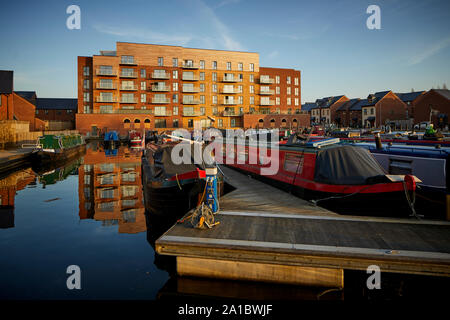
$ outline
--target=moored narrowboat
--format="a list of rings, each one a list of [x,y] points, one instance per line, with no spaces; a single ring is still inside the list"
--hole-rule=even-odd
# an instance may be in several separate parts
[[[51,134],[49,135],[44,135],[38,138],[36,147],[33,154],[35,160],[39,162],[43,165],[50,162],[63,162],[68,160],[76,156],[85,151],[86,147],[85,141],[81,135],[77,134],[72,134],[64,135],[66,134],[57,135]]]
[[[229,145],[223,144],[221,155],[216,154],[218,162],[225,163],[230,166],[251,174],[294,194],[337,212],[345,214],[372,215],[406,215],[416,212],[411,208],[413,195],[416,189],[416,183],[421,181],[413,175],[388,175],[367,149],[352,146],[338,144],[339,139],[328,139],[310,142],[295,141],[291,140],[284,144],[262,146],[265,150],[261,153],[261,146],[248,142]],[[265,175],[261,173],[272,165],[274,169],[271,175]],[[274,148],[278,149],[277,155]],[[218,140],[216,143],[224,143]]]

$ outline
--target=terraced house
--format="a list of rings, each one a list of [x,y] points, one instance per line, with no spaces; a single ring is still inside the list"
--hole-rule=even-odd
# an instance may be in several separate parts
[[[259,53],[186,48],[178,46],[171,46],[117,42],[115,51],[103,51],[91,57],[78,57],[78,112],[76,116],[76,126],[81,133],[95,135],[106,130],[116,130],[123,134],[132,129],[156,129],[160,131],[178,128],[194,129],[194,123],[204,128],[212,126],[219,128],[253,127],[254,122],[262,119],[248,118],[248,123],[244,123],[244,114],[263,115],[270,114],[279,115],[300,112],[301,103],[300,71],[291,69],[259,68]]]

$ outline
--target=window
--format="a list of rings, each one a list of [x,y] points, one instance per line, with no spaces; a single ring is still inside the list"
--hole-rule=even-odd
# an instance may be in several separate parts
[[[287,76],[287,84],[291,84],[291,77],[289,76]]]
[[[238,99],[238,104],[243,104],[243,96],[239,96]]]
[[[174,58],[173,57],[172,62],[173,67],[178,67],[178,58]]]
[[[217,92],[217,84],[213,84],[212,87],[212,92]]]
[[[162,119],[158,118],[159,119],[155,119],[155,128],[166,128],[166,119]]]
[[[217,80],[217,74],[218,73],[214,72],[212,74],[212,81],[216,82]]]
[[[179,127],[178,120],[179,119],[173,119],[173,125],[171,125],[175,128],[178,128]]]
[[[297,98],[296,97],[294,101],[296,102],[294,103],[296,107],[297,106],[299,105],[299,99]]]
[[[144,93],[142,94],[141,95],[141,103],[145,103],[147,99],[146,98],[146,94]]]
[[[276,94],[280,94],[280,88],[278,85],[276,88]]]
[[[99,69],[99,72],[97,72],[101,75],[113,75],[113,71],[112,66],[102,65],[101,65]]]
[[[142,81],[140,87],[141,90],[146,90],[146,82],[144,81]]]
[[[231,62],[227,62],[227,70],[231,71]]]
[[[371,108],[371,115],[375,114],[374,113],[374,108]]]
[[[291,87],[287,87],[287,94],[290,95],[291,93]]]
[[[276,105],[280,105],[280,97],[276,97]]]
[[[291,105],[291,98],[289,98],[291,97],[287,98],[287,105]]]
[[[200,97],[200,102],[201,104],[205,104],[205,97],[206,96],[202,95]]]
[[[217,61],[213,61],[212,64],[212,68],[213,70],[217,70]]]
[[[146,70],[144,69],[140,69],[140,76],[141,78],[145,78],[146,76]]]
[[[156,106],[154,109],[154,115],[157,116],[165,116],[167,115],[166,111],[166,107],[164,106]]]
[[[91,113],[90,108],[90,106],[88,105],[84,105],[84,113]]]
[[[173,91],[178,91],[178,84],[179,83],[175,82],[171,85],[173,86]]]
[[[121,70],[121,75],[124,77],[135,77],[134,69],[130,68],[124,68],[122,69]]]
[[[295,85],[299,85],[299,78],[297,77],[294,78],[294,83]]]
[[[287,153],[285,157],[284,164],[284,170],[286,171],[293,172],[297,172],[295,173],[300,174],[302,173],[304,158],[303,160],[303,156],[299,156],[301,155]]]
[[[252,74],[250,74],[249,79],[251,83],[254,83],[254,75]]]
[[[200,113],[201,115],[205,115],[205,107],[200,107]]]
[[[200,69],[205,69],[205,61],[204,60],[200,60]]]
[[[295,87],[297,88],[294,88],[295,95],[297,95],[298,97],[299,93],[299,88]]]
[[[279,84],[280,82],[280,76],[276,76],[275,78],[276,84]]]
[[[205,92],[205,86],[202,82],[202,84],[200,84],[200,92]]]
[[[113,111],[113,106],[111,105],[101,105],[100,108],[100,113],[112,113]]]
[[[83,84],[84,89],[89,89],[89,80],[85,80],[84,79]]]
[[[132,93],[123,93],[122,95],[121,102],[128,103],[135,103],[134,96],[134,94]]]
[[[217,107],[213,107],[212,110],[212,114],[214,115],[218,115],[218,108]]]
[[[212,104],[217,104],[217,96],[212,96]]]
[[[254,94],[254,86],[252,85],[250,85],[249,89],[250,87],[250,93],[253,94]]]
[[[89,76],[90,70],[89,66],[84,66],[83,69],[83,75],[85,76]]]
[[[218,127],[221,127],[219,128],[223,127],[223,119],[218,119]]]
[[[243,63],[238,63],[238,71],[243,71]]]
[[[173,79],[178,79],[178,72],[179,71],[175,70],[173,72]]]
[[[250,104],[253,105],[254,105],[254,96],[250,96]]]
[[[124,90],[135,90],[135,86],[133,81],[122,81],[121,84],[121,89]]]
[[[254,64],[252,63],[250,63],[249,68],[250,66],[250,71],[253,72],[254,72]]]
[[[230,126],[232,127],[236,127],[236,119],[235,118],[231,118],[230,121]]]
[[[132,64],[136,63],[134,61],[134,56],[121,56],[121,63],[124,64]]]
[[[200,81],[204,81],[205,79],[205,72],[200,72]]]
[[[89,102],[90,101],[90,97],[89,92],[85,92],[83,95],[84,100],[85,102]]]
[[[367,115],[367,109],[364,109],[364,115]]]
[[[188,119],[188,127],[192,128],[193,126],[193,121],[194,123],[193,119]]]
[[[163,57],[158,57],[158,66],[164,66],[164,61]]]
[[[178,115],[178,108],[179,107],[175,106],[173,108],[173,115]]]
[[[178,103],[178,94],[173,94],[172,99],[173,103]]]

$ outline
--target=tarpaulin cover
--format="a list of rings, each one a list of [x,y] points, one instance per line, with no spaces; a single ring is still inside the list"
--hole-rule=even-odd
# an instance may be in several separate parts
[[[194,144],[190,145],[184,145],[183,150],[179,152],[179,156],[182,157],[185,151],[189,152],[188,158],[191,160],[187,163],[175,164],[172,160],[171,154],[174,146],[173,143],[169,145],[161,145],[154,153],[150,152],[148,156],[152,156],[154,161],[154,166],[153,170],[154,174],[153,179],[159,179],[172,177],[177,174],[179,175],[190,172],[195,171],[198,169],[204,170],[204,164],[195,164],[194,159],[194,152],[197,152],[197,159],[202,159],[202,158],[200,153],[204,150],[200,147],[194,147]]]
[[[347,146],[338,145],[325,148],[318,152],[315,167],[315,175],[314,180],[321,183],[341,185],[357,185],[378,183],[387,181],[384,170],[368,150],[353,146]]]

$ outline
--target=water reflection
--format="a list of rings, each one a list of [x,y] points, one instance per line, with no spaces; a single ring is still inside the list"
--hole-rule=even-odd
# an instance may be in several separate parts
[[[79,167],[78,174],[79,214],[80,219],[94,219],[102,222],[102,226],[118,226],[118,233],[137,233],[146,231],[145,210],[143,203],[141,175],[141,153],[122,146],[113,150],[105,149],[99,144],[89,144],[83,159],[83,164]]]

